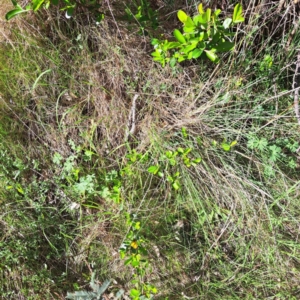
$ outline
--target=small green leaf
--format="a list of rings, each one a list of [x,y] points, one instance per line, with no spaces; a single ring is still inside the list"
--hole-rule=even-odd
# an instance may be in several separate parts
[[[96,16],[96,23],[100,23],[103,19],[104,20],[105,17],[103,13],[97,13]]]
[[[187,54],[191,51],[195,49],[197,45],[197,43],[192,43],[194,44],[191,44],[183,48],[182,47],[182,51],[186,54]],[[192,59],[192,56],[191,57]]]
[[[181,43],[177,42],[169,42],[167,47],[169,48],[167,49],[171,49],[179,47]]]
[[[242,10],[242,6],[241,4],[237,4],[234,9],[233,15],[232,19],[234,24],[242,22],[245,20],[243,16],[242,15],[243,11]]]
[[[32,5],[33,11],[37,11],[45,1],[46,0],[32,0],[33,6]]]
[[[196,48],[198,49],[194,49],[192,53],[192,58],[195,59],[199,58],[203,52],[203,49]]]
[[[160,166],[158,165],[154,166],[150,166],[148,169],[148,172],[154,174],[155,176],[158,172],[160,168]]]
[[[186,41],[184,37],[181,32],[177,29],[175,29],[173,35],[174,33],[175,38],[181,43],[183,44],[187,42]]]
[[[226,143],[222,143],[221,145],[224,151],[228,151],[226,152],[230,151],[231,147],[230,145]]]
[[[232,147],[236,145],[237,143],[237,141],[235,140],[232,142],[231,142],[230,146]]]
[[[172,68],[175,67],[177,61],[175,57],[172,57],[170,60],[170,65]]]
[[[16,188],[19,193],[23,195],[24,195],[24,191],[20,184],[17,184]]]
[[[226,18],[223,23],[223,25],[224,29],[228,29],[231,23],[232,23],[232,19],[230,18]]]
[[[209,7],[206,11],[206,18],[207,22],[209,22],[211,18],[211,10]]]
[[[184,149],[182,147],[178,147],[177,150],[178,153],[183,154],[184,153]]]
[[[221,9],[218,9],[212,14],[216,17],[218,17],[221,12]]]
[[[131,289],[130,292],[130,296],[133,297],[139,297],[140,293],[139,291],[135,289]]]
[[[197,164],[201,162],[203,160],[200,158],[196,158],[198,159],[194,159],[192,162],[192,163]]]
[[[183,23],[185,23],[187,20],[188,16],[184,11],[180,10],[179,10],[177,14],[178,19]]]
[[[186,139],[188,136],[186,127],[182,127],[181,131],[184,138]]]
[[[70,7],[66,10],[66,14],[65,15],[67,19],[70,19],[72,16],[74,12],[75,7],[73,6],[71,7]]]
[[[209,50],[205,50],[207,57],[213,62],[218,62],[218,56],[213,52],[215,51]]]
[[[20,14],[28,11],[26,10],[21,9],[23,8],[19,8],[12,10],[6,13],[5,17],[7,21],[13,18],[19,14]]]
[[[188,17],[185,23],[185,27],[192,28],[193,28],[194,31],[195,27],[195,24],[191,17],[188,16]]]
[[[201,2],[198,6],[198,10],[200,15],[203,14],[204,14],[203,4]]]
[[[178,182],[177,183],[177,179],[172,185],[172,186],[175,190],[179,190],[180,188],[180,186]]]

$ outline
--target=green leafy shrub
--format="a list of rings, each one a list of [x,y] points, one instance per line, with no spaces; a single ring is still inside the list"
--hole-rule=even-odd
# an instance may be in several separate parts
[[[29,11],[33,11],[35,12],[43,8],[49,9],[50,5],[54,5],[58,6],[60,3],[62,6],[61,10],[66,12],[65,16],[70,19],[77,7],[81,7],[86,9],[94,15],[97,22],[100,22],[105,16],[99,11],[100,5],[97,0],[82,0],[78,1],[72,0],[33,0],[24,8],[21,7],[17,0],[11,0],[15,8],[6,14],[6,20],[9,20],[22,13],[25,13]]]
[[[155,50],[152,54],[154,61],[160,62],[163,67],[169,62],[172,67],[178,62],[192,59],[196,59],[204,55],[212,61],[216,63],[220,60],[216,53],[227,52],[234,48],[234,43],[232,37],[236,34],[230,29],[236,24],[244,21],[242,14],[242,7],[240,3],[235,6],[232,18],[227,18],[221,23],[219,16],[222,10],[218,9],[212,13],[211,9],[204,10],[201,2],[198,7],[199,14],[192,18],[180,9],[177,14],[178,18],[183,24],[183,32],[176,28],[173,33],[176,41],[170,41],[166,40],[162,41],[155,39],[151,40]]]

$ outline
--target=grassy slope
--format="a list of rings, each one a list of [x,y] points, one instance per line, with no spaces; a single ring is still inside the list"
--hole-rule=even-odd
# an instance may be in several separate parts
[[[3,299],[63,299],[66,292],[85,287],[94,269],[100,282],[108,278],[115,278],[112,290],[122,287],[127,291],[132,287],[133,270],[119,258],[118,250],[130,230],[126,217],[135,213],[142,226],[140,234],[148,251],[150,265],[141,281],[150,282],[158,288],[157,299],[182,299],[186,296],[198,299],[297,299],[299,295],[299,244],[298,239],[299,217],[299,157],[297,153],[299,132],[293,109],[293,100],[287,92],[292,89],[293,66],[299,33],[291,35],[292,9],[286,17],[277,16],[274,7],[266,5],[264,16],[257,20],[260,8],[249,0],[247,12],[247,24],[240,28],[236,51],[224,57],[217,67],[205,61],[187,63],[174,69],[163,68],[152,62],[148,38],[137,34],[138,27],[133,24],[130,29],[120,21],[117,28],[109,14],[100,26],[91,25],[84,16],[68,21],[58,17],[56,12],[48,13],[46,22],[24,18],[4,33],[10,38],[1,44],[0,55],[1,66],[0,75],[1,102],[0,106],[1,164],[0,271],[0,289]],[[201,163],[188,169],[178,154],[173,166],[166,157],[166,151],[175,151],[179,147],[192,149],[190,156],[203,158]],[[133,96],[139,94],[136,106],[136,136],[124,143]],[[175,191],[167,177],[173,176],[179,171],[180,190]],[[159,165],[164,177],[155,176],[146,170],[152,165]],[[222,149],[222,142],[239,142],[228,153]],[[265,55],[272,55],[273,63],[270,69],[263,66]],[[36,21],[41,27],[31,26]],[[188,135],[182,133],[183,126]]]

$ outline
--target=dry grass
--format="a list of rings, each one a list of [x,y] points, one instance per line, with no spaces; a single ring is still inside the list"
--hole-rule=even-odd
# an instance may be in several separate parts
[[[49,192],[47,206],[56,205],[67,224],[73,223],[65,234],[66,253],[48,262],[43,255],[37,259],[41,264],[46,263],[59,280],[59,284],[49,282],[43,287],[51,299],[62,299],[65,289],[62,284],[68,279],[68,290],[73,280],[82,285],[85,280],[80,274],[90,274],[92,262],[96,264],[101,279],[111,276],[119,282],[115,285],[129,288],[132,273],[119,258],[118,249],[128,231],[123,212],[137,213],[143,224],[143,232],[148,242],[149,257],[152,267],[145,278],[159,288],[159,298],[182,299],[186,296],[200,299],[296,299],[299,285],[298,201],[299,165],[296,170],[288,170],[285,161],[272,164],[275,176],[269,178],[265,173],[266,166],[271,164],[266,153],[247,147],[250,133],[268,139],[270,146],[279,136],[297,140],[299,129],[295,124],[293,108],[286,89],[292,89],[290,75],[299,33],[293,30],[299,5],[282,0],[277,7],[272,1],[263,2],[246,1],[245,8],[246,24],[238,27],[237,50],[228,56],[217,66],[204,61],[187,63],[174,69],[167,67],[163,69],[152,61],[149,37],[136,35],[138,28],[130,31],[125,22],[114,23],[121,13],[115,2],[105,8],[107,17],[98,27],[82,14],[73,20],[66,20],[55,9],[32,18],[20,19],[13,23],[6,23],[1,32],[3,46],[11,55],[3,64],[3,78],[10,78],[2,83],[1,124],[7,117],[11,122],[6,126],[14,133],[20,146],[29,148],[25,161],[30,162],[33,158],[41,162],[39,182],[47,182],[62,172],[51,161],[56,151],[66,158],[73,154],[69,141],[92,151],[98,155],[91,166],[82,161],[76,162],[83,172],[91,172],[99,177],[109,170],[129,165],[127,155],[133,147],[140,153],[148,153],[150,157],[147,163],[138,162],[132,165],[133,175],[124,179],[122,190],[123,207],[98,197],[93,200],[98,206],[82,209],[83,217],[70,215],[62,208],[64,196],[53,196],[55,188]],[[175,150],[178,146],[191,148],[204,161],[194,168],[186,168],[182,162],[174,168],[166,164],[164,172],[180,171],[182,190],[174,192],[165,178],[160,179],[147,173],[148,166],[166,162],[161,158],[167,150]],[[23,299],[21,275],[32,275],[40,270],[29,270],[28,265],[26,271],[4,271],[6,290],[20,291],[15,296]],[[264,55],[273,54],[276,76],[260,72],[259,67]],[[135,95],[139,95],[136,104],[135,122],[136,130],[127,143],[126,135]],[[239,143],[232,151],[226,152],[221,148],[222,141],[231,142],[235,140]],[[37,172],[33,170],[21,183],[29,184]],[[28,296],[41,297],[32,285],[28,290]],[[60,273],[63,268],[72,275],[64,279]],[[190,136],[185,139],[180,133],[184,126]],[[230,12],[233,8],[222,1],[221,5]],[[8,222],[3,231],[10,235]],[[185,9],[192,12],[195,2]],[[171,13],[169,26],[176,20]],[[184,4],[176,3],[173,11],[177,6],[184,9]],[[54,250],[48,245],[45,252]],[[298,155],[287,153],[293,157],[299,159]],[[63,182],[59,189],[66,188]],[[217,5],[211,1],[209,7]]]

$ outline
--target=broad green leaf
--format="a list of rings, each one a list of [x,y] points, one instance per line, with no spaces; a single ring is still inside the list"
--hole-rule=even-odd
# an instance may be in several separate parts
[[[233,48],[234,50],[234,42],[232,42],[224,40],[224,41],[219,42],[216,46],[215,44],[214,47],[217,51],[218,52],[227,52],[232,50]]]
[[[226,18],[223,23],[223,25],[224,29],[228,29],[231,23],[232,23],[232,19],[230,18]]]
[[[192,27],[190,28],[194,27],[193,28],[195,27],[195,23],[193,22],[192,18],[188,16],[186,21],[185,24],[186,27]]]
[[[242,6],[241,4],[237,4],[234,9],[233,15],[232,19],[234,24],[241,22],[245,21],[244,20],[244,17],[242,15],[243,11],[242,13]]]
[[[32,2],[33,4],[32,9],[33,7],[33,11],[37,11],[45,1],[46,0],[33,0]]]
[[[192,52],[192,58],[196,59],[200,57],[203,52],[203,49],[196,48],[198,49],[194,49]]]
[[[188,16],[184,11],[180,10],[179,10],[177,14],[178,19],[183,23],[185,23],[187,20]]]
[[[186,41],[184,37],[181,32],[177,29],[175,29],[173,35],[174,33],[175,38],[181,43],[183,44],[187,42]]]
[[[198,10],[200,14],[204,14],[203,4],[201,2],[198,6]]]
[[[19,8],[12,10],[8,12],[7,12],[5,16],[6,20],[9,20],[13,18],[19,14],[26,12],[28,11],[26,10],[21,9],[23,8]]]
[[[55,5],[58,5],[59,1],[60,0],[51,0],[51,3]]]
[[[205,50],[207,57],[213,62],[218,62],[218,57],[215,53],[215,51],[209,50]]]

